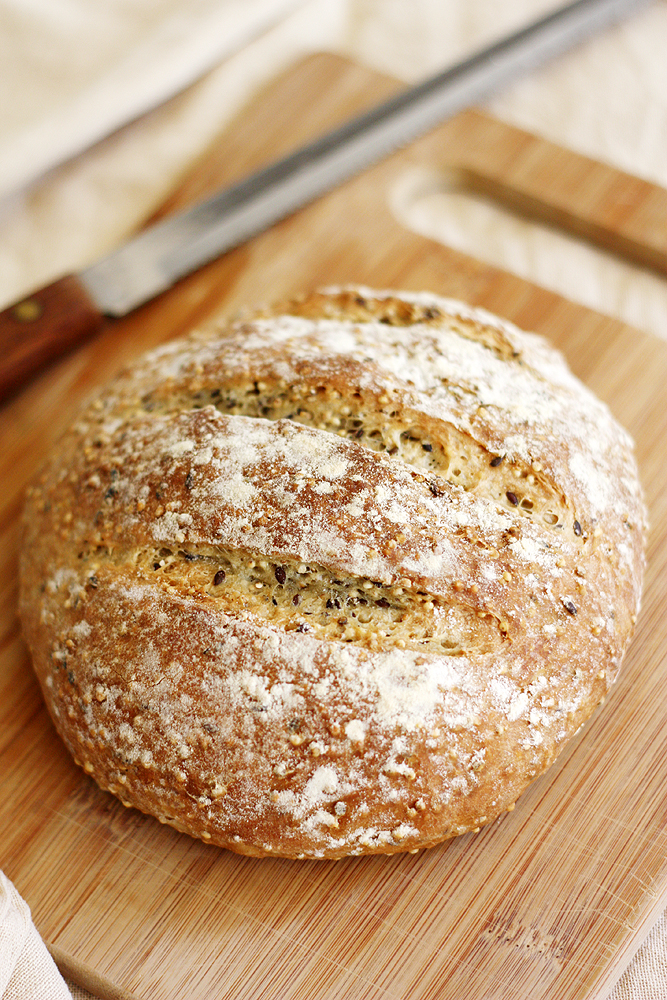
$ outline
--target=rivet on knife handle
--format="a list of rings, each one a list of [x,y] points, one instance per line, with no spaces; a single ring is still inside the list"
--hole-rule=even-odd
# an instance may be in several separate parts
[[[103,317],[80,281],[75,276],[65,276],[0,312],[0,400],[17,388],[31,375],[53,359],[61,355],[80,341],[91,335],[102,325]]]

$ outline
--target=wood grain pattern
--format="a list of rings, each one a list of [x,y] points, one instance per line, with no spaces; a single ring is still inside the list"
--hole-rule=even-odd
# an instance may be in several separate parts
[[[667,900],[667,736],[663,694],[667,680],[667,464],[663,458],[667,424],[667,345],[510,275],[404,231],[387,210],[391,188],[410,164],[457,166],[541,203],[570,215],[664,253],[667,226],[646,208],[665,193],[645,190],[636,180],[561,150],[555,169],[553,146],[471,111],[202,271],[100,336],[33,383],[0,414],[0,452],[4,485],[0,577],[0,864],[31,904],[37,925],[68,972],[104,996],[163,1000],[217,998],[284,1000],[397,1000],[460,1000],[465,996],[495,1000],[576,1000],[605,996]],[[143,349],[181,333],[218,307],[233,313],[241,304],[268,301],[318,284],[345,282],[429,290],[470,300],[548,336],[565,352],[574,371],[602,396],[635,437],[652,526],[643,613],[620,680],[607,702],[545,776],[534,783],[512,813],[484,830],[414,856],[368,857],[336,862],[257,861],[205,846],[120,805],[76,769],[50,726],[18,632],[15,587],[19,513],[23,486],[83,395]],[[179,208],[391,92],[397,84],[331,57],[315,57],[277,83],[229,132],[167,207]],[[579,178],[568,195],[565,175]]]

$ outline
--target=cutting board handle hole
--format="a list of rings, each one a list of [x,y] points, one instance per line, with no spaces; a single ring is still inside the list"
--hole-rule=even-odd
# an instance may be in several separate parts
[[[667,282],[650,269],[620,258],[616,253],[595,245],[588,239],[568,231],[567,220],[556,220],[549,206],[530,201],[519,193],[464,170],[446,170],[415,166],[400,176],[389,193],[390,208],[397,220],[408,229],[509,272],[595,310],[615,317],[664,339],[664,316],[667,309]]]

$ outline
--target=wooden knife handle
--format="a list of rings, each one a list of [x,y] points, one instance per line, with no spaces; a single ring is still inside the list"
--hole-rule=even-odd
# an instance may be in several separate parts
[[[70,275],[61,278],[0,312],[0,399],[4,399],[47,363],[65,352],[101,327],[104,318],[77,277]]]

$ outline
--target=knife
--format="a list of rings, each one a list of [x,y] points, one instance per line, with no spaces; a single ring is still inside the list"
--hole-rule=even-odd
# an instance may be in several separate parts
[[[539,65],[646,4],[649,0],[576,0],[433,77],[406,90],[187,211],[173,215],[144,230],[113,253],[76,275],[66,275],[0,312],[0,398],[4,398],[48,362],[100,328],[105,317],[120,318],[175,284],[178,280],[281,219],[425,133],[449,117],[484,98],[515,77]]]

